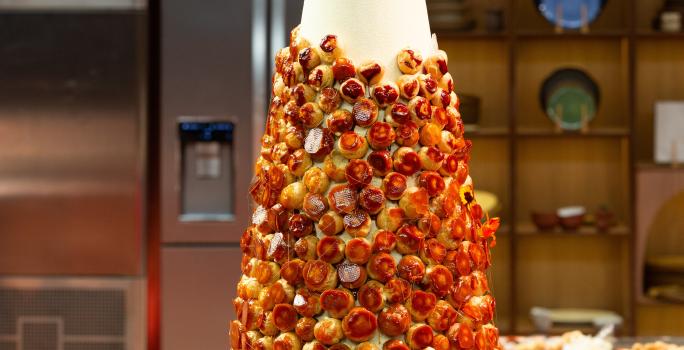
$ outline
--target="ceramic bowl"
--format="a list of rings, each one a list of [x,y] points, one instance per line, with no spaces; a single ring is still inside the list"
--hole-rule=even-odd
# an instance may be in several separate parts
[[[570,206],[568,207],[562,207],[557,210],[557,214],[559,218],[560,226],[566,231],[574,231],[580,228],[584,220],[586,213],[586,208],[579,206]]]
[[[532,221],[539,231],[546,231],[553,230],[559,223],[559,219],[558,215],[554,212],[539,212],[535,211],[531,213]]]

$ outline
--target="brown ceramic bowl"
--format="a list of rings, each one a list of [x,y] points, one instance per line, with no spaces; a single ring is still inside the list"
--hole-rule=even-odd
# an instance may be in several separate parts
[[[579,206],[573,206],[571,207],[565,207],[557,209],[557,214],[559,218],[560,224],[563,230],[568,231],[576,231],[583,224],[586,213],[586,208]]]
[[[531,213],[532,220],[535,225],[539,231],[549,231],[554,229],[559,223],[559,218],[557,214],[553,212],[535,212],[537,211]]]
[[[566,217],[562,217],[559,219],[560,225],[564,231],[575,231],[580,228],[583,222],[584,218],[584,214],[580,214],[582,215],[578,215]]]

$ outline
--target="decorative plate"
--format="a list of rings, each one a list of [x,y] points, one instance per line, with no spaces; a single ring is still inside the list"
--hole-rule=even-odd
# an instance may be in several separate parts
[[[588,74],[578,69],[572,68],[565,68],[556,71],[549,76],[544,82],[540,91],[540,102],[545,113],[553,122],[560,121],[560,127],[564,130],[578,130],[582,128],[583,116],[584,114],[587,122],[591,121],[595,116],[599,103],[600,95],[598,86]]]
[[[593,22],[600,14],[607,0],[534,0],[536,6],[538,10],[548,21],[554,25],[558,23],[562,28],[569,29],[580,29],[583,25],[582,7],[586,5],[587,11],[587,24]],[[560,8],[561,17],[560,22],[557,17]]]

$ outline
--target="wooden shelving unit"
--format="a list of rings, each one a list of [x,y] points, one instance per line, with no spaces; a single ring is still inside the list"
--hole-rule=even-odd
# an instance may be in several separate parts
[[[483,9],[495,7],[505,10],[505,31],[488,34],[479,24],[474,32],[459,33],[437,32],[440,45],[450,56],[449,67],[455,80],[457,93],[480,96],[481,111],[478,128],[466,133],[474,142],[471,170],[477,188],[497,193],[503,205],[500,215],[507,229],[498,236],[498,245],[493,251],[492,287],[497,301],[497,323],[504,334],[521,334],[535,332],[528,315],[531,306],[601,308],[615,311],[626,319],[621,334],[638,334],[635,288],[634,250],[639,249],[634,238],[634,195],[636,163],[648,161],[653,153],[652,109],[654,101],[661,99],[684,99],[684,33],[658,33],[650,29],[650,22],[662,5],[662,1],[640,0],[608,1],[603,12],[591,26],[589,33],[572,32],[554,33],[554,27],[538,14],[532,0],[490,0],[473,2],[476,17],[482,18]],[[539,90],[544,79],[555,70],[564,67],[576,67],[588,72],[600,86],[601,98],[597,113],[587,133],[557,133],[539,104]],[[564,205],[584,205],[591,212],[604,204],[614,211],[619,225],[602,234],[592,227],[582,227],[577,233],[538,232],[530,222],[531,210],[553,210]]]

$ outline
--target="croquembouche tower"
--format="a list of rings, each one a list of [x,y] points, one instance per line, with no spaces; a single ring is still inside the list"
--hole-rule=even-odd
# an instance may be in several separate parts
[[[425,0],[305,0],[301,25],[291,32],[290,45],[277,53],[272,84],[272,98],[259,159],[255,162],[255,179],[249,190],[255,205],[251,224],[241,238],[243,276],[239,282],[234,303],[237,318],[229,324],[232,350],[402,350],[499,349],[498,330],[493,324],[495,302],[489,291],[486,273],[499,219],[489,219],[477,202],[468,169],[471,142],[465,139],[453,77],[448,73],[447,54],[439,50],[429,28]]]

